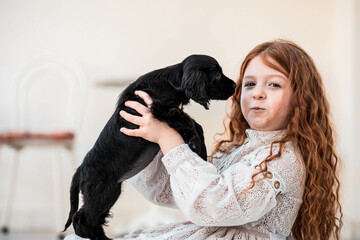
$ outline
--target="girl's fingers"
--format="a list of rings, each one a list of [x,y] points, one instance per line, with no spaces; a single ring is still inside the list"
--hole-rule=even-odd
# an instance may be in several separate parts
[[[120,116],[122,117],[127,121],[140,126],[141,124],[141,117],[130,114],[123,110],[120,111]]]
[[[149,94],[143,91],[139,90],[138,90],[133,93],[143,99],[145,103],[146,103],[148,107],[150,107],[153,101],[152,100],[152,99]]]
[[[144,137],[144,132],[145,134],[143,127],[147,125],[149,120],[149,116],[151,119],[151,114],[148,107],[150,107],[152,103],[152,99],[146,92],[142,91],[135,91],[134,93],[141,98],[142,98],[147,106],[145,106],[142,104],[136,101],[127,101],[125,102],[125,106],[126,106],[133,109],[141,115],[142,116],[139,116],[133,115],[123,110],[120,111],[120,116],[126,120],[127,121],[139,126],[139,128],[137,129],[128,129],[123,127],[119,130],[126,135],[130,136],[139,137]]]
[[[148,108],[142,104],[136,101],[126,101],[125,104],[125,106],[129,107],[135,110],[143,116],[149,112]]]
[[[119,129],[121,130],[120,131],[126,135],[131,136],[137,137],[141,135],[140,134],[139,129],[128,129],[124,127],[123,127]]]

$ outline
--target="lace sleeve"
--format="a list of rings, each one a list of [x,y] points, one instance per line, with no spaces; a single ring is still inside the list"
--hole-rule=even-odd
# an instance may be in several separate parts
[[[174,149],[163,157],[162,161],[170,175],[170,179],[173,196],[178,207],[188,219],[198,225],[205,226],[234,226],[256,221],[277,205],[277,195],[286,190],[283,183],[283,179],[276,174],[271,175],[269,173],[265,179],[256,183],[254,187],[244,192],[251,184],[251,177],[256,170],[254,165],[249,166],[239,162],[231,166],[220,175],[217,173],[217,169],[210,163],[204,161],[192,151],[188,146],[184,144]]]
[[[153,203],[157,205],[173,208],[176,208],[170,187],[170,183],[169,179],[170,177],[161,161],[163,155],[160,150],[151,163],[143,170],[139,173],[126,181],[130,182],[134,186],[136,190],[148,200]]]

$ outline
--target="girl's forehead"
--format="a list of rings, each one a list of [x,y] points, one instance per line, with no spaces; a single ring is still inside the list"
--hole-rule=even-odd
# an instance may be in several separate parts
[[[286,79],[287,79],[287,76],[286,76],[280,71],[274,68],[274,67],[280,65],[275,62],[275,60],[268,58],[266,60],[261,56],[257,56],[251,60],[248,64],[245,70],[244,74],[244,78],[246,77],[253,76],[272,75],[278,75]],[[271,65],[273,66],[268,66]]]

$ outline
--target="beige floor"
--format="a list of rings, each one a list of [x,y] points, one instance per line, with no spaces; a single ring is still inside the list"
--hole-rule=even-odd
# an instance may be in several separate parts
[[[54,235],[56,234],[46,233],[10,233],[5,235],[0,233],[0,240],[59,240],[58,236]]]

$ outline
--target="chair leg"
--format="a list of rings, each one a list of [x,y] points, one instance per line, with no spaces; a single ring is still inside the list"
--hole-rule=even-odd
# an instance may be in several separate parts
[[[14,200],[14,196],[16,188],[17,181],[17,177],[19,161],[19,155],[20,149],[15,149],[14,155],[15,154],[12,164],[10,174],[10,176],[7,189],[6,190],[5,202],[4,206],[5,206],[2,219],[3,219],[2,228],[1,227],[2,232],[6,234],[7,233],[9,232],[9,226],[11,219],[12,211]]]
[[[56,228],[56,234],[60,234],[63,229],[64,221],[63,195],[62,192],[62,169],[60,153],[59,148],[55,146],[53,150],[54,150],[54,156],[52,160],[53,172],[53,184],[54,192],[55,214],[56,220],[55,224]]]
[[[74,150],[73,149],[73,148],[69,149],[68,150],[71,160],[71,164],[72,170],[75,170],[78,166],[78,164],[76,160],[76,155]]]

